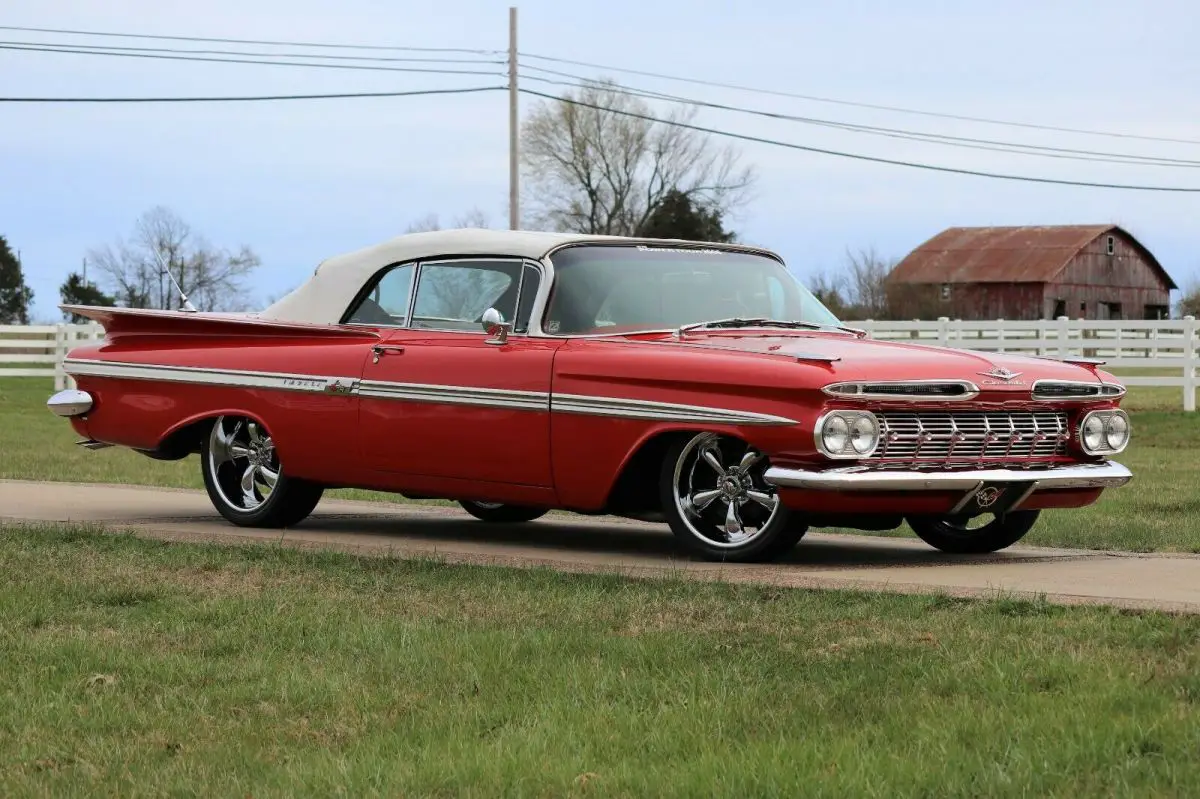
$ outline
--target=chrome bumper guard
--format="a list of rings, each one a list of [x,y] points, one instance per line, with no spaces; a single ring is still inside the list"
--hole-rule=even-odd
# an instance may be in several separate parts
[[[814,490],[843,491],[945,491],[970,490],[984,483],[1036,483],[1036,490],[1097,488],[1122,486],[1132,480],[1132,472],[1114,461],[1096,464],[1082,464],[1042,469],[993,469],[933,472],[889,470],[870,470],[860,467],[813,471],[772,467],[765,472],[765,481],[780,487]]]
[[[63,417],[73,417],[85,414],[93,407],[93,398],[86,392],[75,389],[69,389],[55,393],[47,402],[48,408],[54,413]]]
[[[1013,510],[1034,491],[1106,488],[1123,486],[1132,479],[1132,473],[1120,463],[1109,462],[1034,469],[988,469],[934,472],[891,470],[872,470],[861,467],[838,468],[818,471],[772,467],[764,475],[766,481],[781,488],[826,491],[871,492],[918,492],[929,491],[964,492],[964,497],[951,512],[960,512],[989,487],[1020,486],[1021,492],[1009,503],[1005,503],[1007,510]]]

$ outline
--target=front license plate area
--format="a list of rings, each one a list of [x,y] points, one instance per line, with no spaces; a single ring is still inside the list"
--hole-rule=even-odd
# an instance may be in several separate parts
[[[971,517],[988,513],[1001,516],[1008,512],[1013,506],[1028,496],[1029,492],[1033,485],[1033,480],[1023,482],[986,482],[971,493],[957,511],[956,515],[963,515]]]

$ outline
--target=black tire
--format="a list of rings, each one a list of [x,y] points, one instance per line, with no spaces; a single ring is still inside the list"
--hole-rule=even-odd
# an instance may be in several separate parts
[[[281,466],[269,435],[264,427],[254,420],[236,417],[219,417],[203,440],[201,448],[201,466],[206,490],[215,508],[225,519],[238,526],[264,528],[281,528],[294,526],[310,515],[321,499],[324,486],[301,479],[288,477]],[[242,478],[253,469],[257,470],[251,475],[251,490],[259,504],[251,504],[244,495],[238,496]],[[242,432],[255,429],[257,441],[246,440],[242,447]],[[253,455],[239,455],[230,459],[234,445],[239,453],[244,449],[252,451]],[[272,488],[264,475],[264,471],[277,476]],[[270,488],[264,497],[263,488]]]
[[[509,524],[531,522],[545,515],[548,511],[544,509],[532,507],[472,501],[459,500],[461,507],[476,518],[486,522],[495,523],[505,523]]]
[[[767,459],[740,440],[711,433],[704,433],[681,438],[668,449],[659,476],[661,504],[671,530],[689,550],[707,560],[730,562],[768,562],[778,559],[794,548],[809,529],[801,518],[789,512],[774,489],[761,478],[768,465]],[[724,520],[729,521],[729,507],[736,503],[734,521],[742,532],[730,534],[724,528]],[[712,451],[726,471],[721,474],[705,457],[704,450]],[[698,508],[693,499],[710,496],[715,492],[720,493]],[[773,497],[774,503],[770,510],[760,500],[764,497]],[[750,457],[755,459],[749,467],[744,466]],[[738,485],[728,482],[732,477]]]
[[[1040,510],[1012,511],[1002,517],[995,517],[983,526],[973,529],[967,527],[968,519],[943,516],[920,516],[907,519],[910,526],[923,541],[943,552],[955,554],[984,554],[999,551],[1012,545],[1024,537],[1035,524],[1040,514]]]

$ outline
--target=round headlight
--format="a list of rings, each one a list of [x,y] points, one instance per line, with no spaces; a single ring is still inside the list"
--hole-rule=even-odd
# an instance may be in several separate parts
[[[850,425],[843,416],[833,415],[826,420],[822,429],[822,440],[827,452],[833,454],[838,454],[844,452],[850,437]]]
[[[1129,438],[1130,426],[1127,418],[1124,414],[1114,413],[1107,421],[1105,432],[1105,439],[1108,447],[1114,451],[1119,451],[1125,446]]]
[[[1092,413],[1085,419],[1081,433],[1083,447],[1089,452],[1094,453],[1104,447],[1105,441],[1105,424],[1102,418]]]
[[[861,455],[865,455],[873,450],[877,444],[879,435],[878,426],[873,416],[860,415],[851,426],[850,437],[850,442],[855,452]]]

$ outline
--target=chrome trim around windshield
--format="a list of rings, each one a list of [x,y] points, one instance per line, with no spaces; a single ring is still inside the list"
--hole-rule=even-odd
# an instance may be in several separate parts
[[[968,380],[949,380],[928,379],[924,380],[900,380],[896,381],[876,380],[844,381],[826,385],[821,389],[825,394],[840,398],[909,401],[919,400],[924,401],[963,401],[973,399],[980,394],[979,386]],[[933,395],[916,392],[909,394],[903,393],[873,392],[868,389],[872,386],[894,386],[898,388],[908,386],[935,386],[933,385],[956,386],[964,388],[963,393],[952,395]],[[857,387],[857,392],[846,392],[836,390],[844,387]]]
[[[818,471],[778,467],[768,468],[764,474],[767,482],[782,488],[828,491],[875,492],[975,491],[985,483],[1034,483],[1034,491],[1119,487],[1132,480],[1132,472],[1114,461],[1094,464],[1081,464],[1040,469],[996,469],[958,470],[938,472],[895,470],[874,470],[856,467]]]

